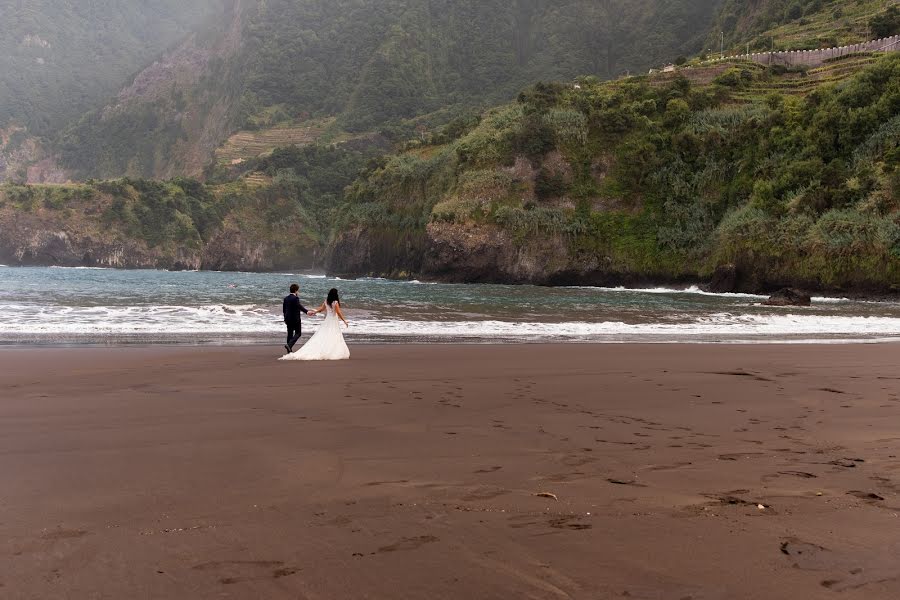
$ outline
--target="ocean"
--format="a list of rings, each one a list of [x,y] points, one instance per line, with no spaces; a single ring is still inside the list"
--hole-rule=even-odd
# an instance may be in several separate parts
[[[419,343],[615,342],[789,343],[900,342],[900,303],[860,301],[836,298],[815,298],[811,308],[778,308],[761,306],[764,297],[744,294],[710,294],[697,289],[645,289],[517,286],[474,284],[438,284],[377,279],[348,280],[290,273],[174,272],[73,268],[17,268],[0,266],[0,345],[239,344],[282,344],[281,301],[293,281],[301,286],[300,297],[308,309],[320,305],[330,288],[338,287],[350,327],[345,333],[349,343]],[[313,332],[322,317],[304,320],[304,335]]]

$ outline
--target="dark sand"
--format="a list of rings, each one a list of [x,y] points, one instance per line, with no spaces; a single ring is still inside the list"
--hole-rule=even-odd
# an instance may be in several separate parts
[[[897,599],[900,591],[900,346],[573,346],[355,347],[352,362],[323,364],[277,363],[269,348],[199,349],[195,348],[0,350],[0,598],[155,599],[563,598],[702,599]]]

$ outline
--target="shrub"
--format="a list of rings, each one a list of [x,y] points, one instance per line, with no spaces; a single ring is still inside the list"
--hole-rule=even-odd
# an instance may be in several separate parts
[[[494,211],[492,217],[497,224],[511,233],[520,241],[532,236],[543,234],[547,235],[565,233],[570,217],[561,209],[544,207],[524,208],[501,206]]]
[[[508,136],[508,142],[513,155],[524,155],[535,161],[555,148],[555,135],[553,130],[544,119],[535,119],[529,118],[524,121],[519,129]]]
[[[896,5],[892,5],[882,13],[872,18],[870,22],[870,27],[873,35],[877,38],[886,38],[900,33],[900,10]]]
[[[722,73],[714,79],[714,83],[722,86],[736,88],[752,83],[754,76],[751,70],[745,69],[741,69],[737,67],[733,67]]]
[[[545,121],[547,126],[554,132],[556,140],[561,144],[573,144],[582,145],[586,143],[588,135],[587,117],[579,111],[571,110],[553,109],[546,114]]]
[[[543,200],[553,198],[558,198],[564,196],[567,190],[567,185],[565,179],[562,174],[550,172],[543,167],[539,172],[535,180],[535,192],[538,198]]]
[[[688,104],[685,100],[678,98],[667,101],[666,107],[665,118],[668,125],[673,126],[678,126],[685,122],[689,117],[691,112]]]
[[[791,20],[795,20],[800,19],[803,15],[803,7],[798,1],[794,1],[787,9],[785,15],[787,19]]]

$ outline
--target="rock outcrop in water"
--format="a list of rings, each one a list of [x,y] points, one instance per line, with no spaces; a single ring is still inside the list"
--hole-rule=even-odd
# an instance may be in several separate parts
[[[725,264],[716,268],[706,289],[710,292],[715,293],[732,293],[738,290],[738,274],[736,266],[732,264]]]
[[[809,295],[790,288],[784,288],[771,295],[763,304],[767,306],[811,306],[811,298]]]

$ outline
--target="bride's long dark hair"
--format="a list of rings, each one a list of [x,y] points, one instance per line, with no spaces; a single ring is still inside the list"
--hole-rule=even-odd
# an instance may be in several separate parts
[[[332,306],[335,301],[340,301],[338,291],[336,288],[332,288],[329,292],[327,298],[327,302],[328,306]]]

